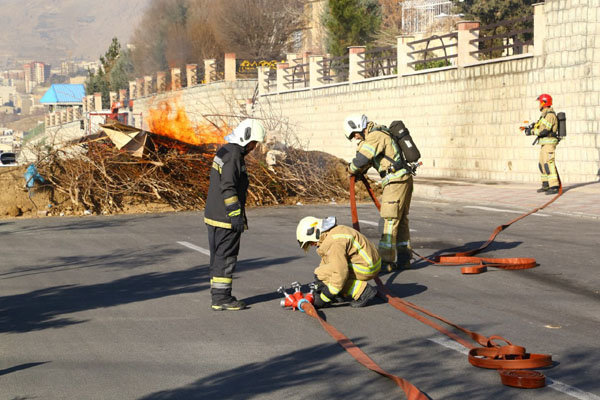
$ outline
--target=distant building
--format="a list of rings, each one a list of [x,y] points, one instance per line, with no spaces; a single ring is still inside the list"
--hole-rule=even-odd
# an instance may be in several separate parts
[[[61,108],[66,108],[72,106],[82,106],[85,95],[85,88],[83,84],[52,84],[48,90],[40,100],[40,104],[47,105],[51,113]]]
[[[16,87],[14,86],[0,86],[0,106],[5,105],[8,103],[12,103],[12,105],[14,105],[15,99],[17,92]]]
[[[325,45],[326,31],[321,19],[327,7],[327,0],[307,0],[304,6],[304,14],[308,25],[302,31],[301,37],[302,43],[302,52],[308,52],[314,54],[325,54]]]
[[[421,33],[426,31],[436,22],[442,18],[453,16],[452,11],[452,0],[405,0],[402,4],[402,30],[406,33]]]
[[[15,112],[15,108],[12,106],[0,106],[0,114],[14,114]]]
[[[20,136],[15,134],[15,133],[12,129],[0,128],[0,152],[9,153],[13,152],[20,147],[20,138],[22,138],[22,133]]]
[[[77,67],[73,61],[64,61],[62,62],[61,63],[61,75],[69,76],[77,71]]]
[[[51,66],[39,61],[32,61],[34,62],[27,63],[23,66],[25,85],[25,89],[26,93],[31,93],[35,87],[49,79],[51,71]]]

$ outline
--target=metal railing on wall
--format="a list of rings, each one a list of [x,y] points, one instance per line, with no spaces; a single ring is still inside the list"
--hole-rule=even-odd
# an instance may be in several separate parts
[[[347,82],[349,75],[349,60],[348,56],[341,56],[339,57],[326,57],[322,59],[322,61],[317,62],[319,76],[320,74],[319,82],[323,84],[329,84],[343,82]]]
[[[268,93],[269,92],[276,92],[277,90],[277,70],[273,69],[269,69],[265,81]]]
[[[364,79],[385,76],[397,74],[397,50],[395,46],[390,46],[388,47],[382,47],[370,49],[360,55],[364,58],[358,62],[358,63],[361,68],[359,72]]]
[[[526,46],[533,45],[533,15],[510,20],[507,20],[473,29],[471,31],[479,31],[479,37],[470,41],[471,44],[476,44],[479,50],[473,51],[470,53],[484,59],[490,59],[519,54],[524,54]]]
[[[286,81],[285,85],[287,89],[293,89],[309,87],[310,82],[309,71],[309,63],[297,63],[292,66],[285,68],[285,77]],[[293,61],[303,61],[301,59]]]
[[[222,59],[216,59],[214,63],[212,65],[213,69],[210,73],[210,78],[211,82],[224,80],[224,60]]]
[[[407,64],[417,70],[448,66],[452,65],[451,59],[456,58],[457,54],[458,35],[457,32],[452,32],[444,35],[434,35],[426,38],[410,42],[407,44],[412,50],[417,45],[425,43],[425,48],[412,51],[407,54],[412,58],[416,60]],[[443,51],[443,56],[436,56],[441,51]],[[415,58],[421,57],[420,60]],[[449,53],[452,48],[453,51]]]

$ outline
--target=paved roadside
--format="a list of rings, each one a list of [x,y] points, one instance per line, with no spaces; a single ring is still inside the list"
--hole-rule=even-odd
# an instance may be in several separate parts
[[[536,191],[540,185],[534,184],[496,183],[462,180],[456,180],[416,177],[414,187],[414,198],[448,201],[459,201],[494,207],[509,207],[514,209],[527,211],[541,206],[552,199],[552,197]],[[542,211],[542,213],[596,218],[600,219],[600,181],[574,184],[565,183],[563,195]]]

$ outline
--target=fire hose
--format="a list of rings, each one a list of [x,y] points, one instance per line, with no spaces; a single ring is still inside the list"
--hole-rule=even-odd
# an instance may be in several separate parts
[[[524,347],[515,345],[500,336],[493,336],[487,337],[457,325],[423,308],[394,296],[383,283],[380,278],[376,277],[379,293],[387,299],[389,304],[410,316],[430,326],[461,344],[469,350],[468,357],[469,362],[476,367],[500,370],[502,384],[522,388],[537,388],[545,386],[545,376],[537,371],[523,371],[525,370],[546,367],[552,365],[551,355],[527,353]],[[421,258],[431,263],[447,265],[463,264],[469,262],[480,263],[474,270],[461,271],[465,273],[477,273],[482,272],[486,265],[507,269],[521,269],[530,268],[536,265],[535,259],[525,258],[505,259],[482,258],[473,256],[491,244],[497,235],[513,223],[547,206],[557,199],[563,192],[561,184],[557,195],[547,203],[511,221],[507,224],[497,227],[488,240],[483,245],[476,249],[460,253],[456,253],[440,256],[438,261]],[[350,201],[353,225],[355,229],[360,230],[356,205],[355,190],[356,176],[350,176]],[[435,320],[442,322],[464,333],[480,346],[475,346],[438,324]],[[360,177],[377,208],[380,209],[380,205],[373,191],[365,177]],[[505,342],[500,346],[499,341]]]
[[[280,305],[288,308],[297,309],[316,319],[330,336],[334,339],[354,358],[365,367],[391,380],[404,391],[408,400],[427,400],[429,398],[415,386],[405,379],[389,373],[383,369],[346,336],[322,318],[313,305],[313,298],[314,286],[310,286],[311,291],[307,294],[303,294],[300,289],[300,284],[295,282],[291,285],[294,290],[293,294],[287,293],[282,285],[277,291],[285,296]]]
[[[551,355],[543,354],[527,353],[524,347],[513,344],[505,338],[495,335],[488,337],[462,327],[417,305],[394,296],[377,276],[375,280],[380,296],[387,298],[388,303],[397,309],[444,334],[469,349],[468,360],[473,366],[498,370],[503,384],[509,386],[520,388],[539,388],[545,386],[545,376],[539,372],[529,370],[553,365]],[[295,282],[291,285],[295,290],[292,295],[288,294],[282,286],[277,290],[285,296],[280,305],[299,310],[316,319],[329,334],[353,357],[365,367],[391,380],[404,391],[408,400],[424,400],[430,398],[407,380],[385,371],[347,337],[326,321],[319,315],[313,305],[314,287],[310,286],[311,292],[305,295],[301,292],[299,283]],[[558,194],[544,205],[518,217],[506,224],[497,227],[488,240],[479,248],[465,252],[442,255],[435,260],[426,259],[415,253],[420,258],[433,264],[452,265],[474,263],[480,265],[472,267],[463,267],[462,274],[483,272],[489,266],[506,269],[523,269],[535,267],[537,262],[531,258],[491,258],[473,257],[491,244],[499,233],[515,222],[546,207],[557,199],[563,192],[561,183]],[[350,176],[350,201],[353,227],[360,231],[356,203],[355,190],[356,176]],[[465,334],[480,346],[475,345],[440,325],[435,319]],[[380,210],[380,204],[365,177],[360,177],[376,207]],[[500,341],[506,343],[501,346]]]

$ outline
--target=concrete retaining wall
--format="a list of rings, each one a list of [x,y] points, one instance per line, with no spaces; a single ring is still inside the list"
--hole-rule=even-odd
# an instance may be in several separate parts
[[[568,136],[558,147],[557,164],[564,181],[573,183],[596,181],[600,174],[600,0],[549,0],[543,5],[544,27],[536,26],[536,39],[542,46],[537,46],[535,53],[459,67],[449,67],[432,71],[365,81],[263,95],[258,98],[257,115],[271,115],[283,119],[309,149],[326,151],[349,160],[356,149],[343,137],[342,122],[349,113],[366,113],[371,120],[386,124],[397,118],[405,121],[422,153],[424,165],[420,172],[421,176],[506,181],[535,182],[539,180],[537,165],[539,146],[530,146],[533,138],[524,136],[518,128],[525,120],[534,121],[539,115],[536,98],[541,92],[553,95],[556,111],[566,111]],[[238,115],[245,110],[246,99],[251,97],[256,83],[252,81],[214,83],[135,100],[134,112],[144,113],[160,101],[169,98],[177,98],[193,120],[200,121],[210,115]]]

